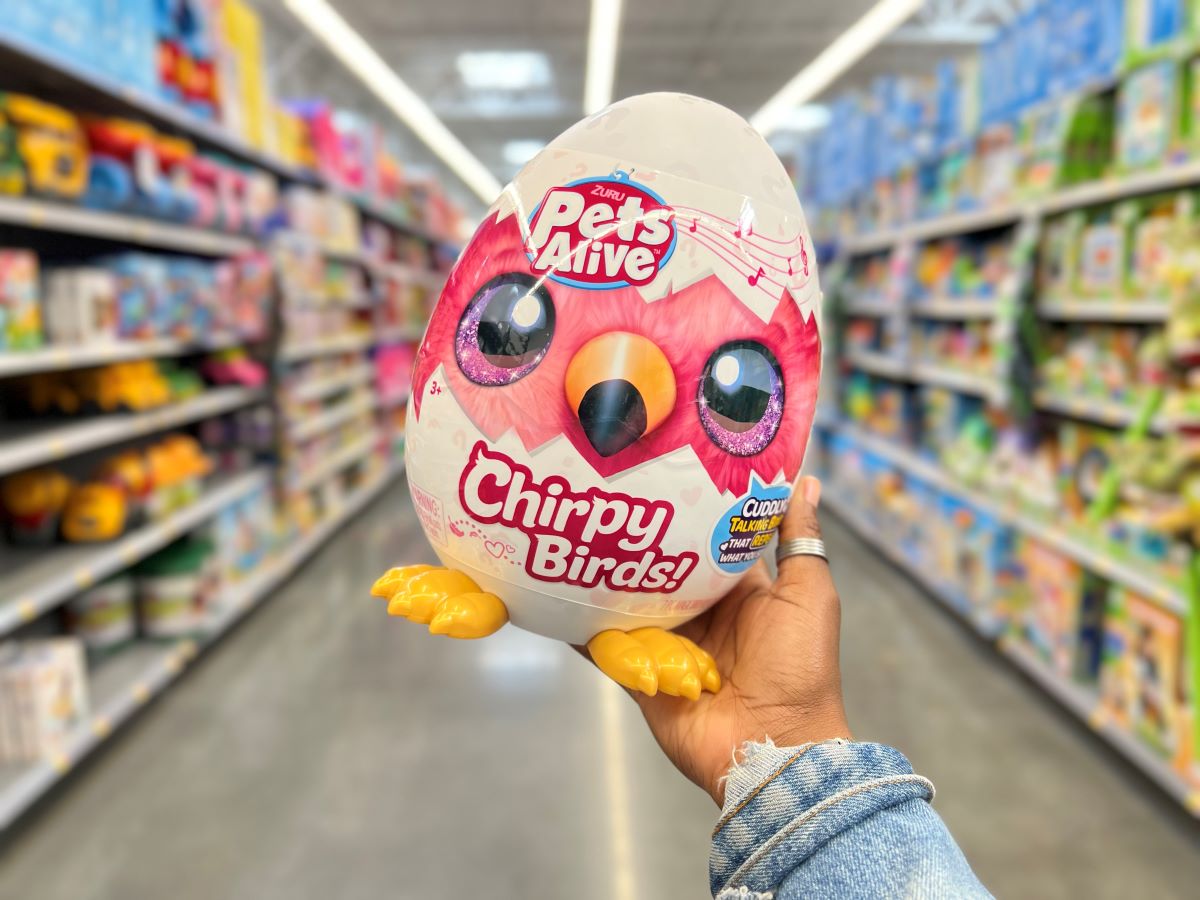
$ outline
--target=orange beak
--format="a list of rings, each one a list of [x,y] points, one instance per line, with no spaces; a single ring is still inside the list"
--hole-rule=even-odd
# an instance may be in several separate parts
[[[576,353],[567,368],[565,382],[567,400],[578,419],[589,442],[602,457],[611,456],[649,434],[663,422],[674,407],[676,399],[676,382],[670,364],[661,349],[646,337],[626,332],[610,332],[589,340]]]

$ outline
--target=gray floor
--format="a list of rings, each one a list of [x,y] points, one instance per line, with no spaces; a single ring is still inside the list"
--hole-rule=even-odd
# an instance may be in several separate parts
[[[404,491],[397,488],[337,538],[302,573],[27,823],[0,854],[0,897],[43,898],[459,898],[696,898],[706,896],[706,849],[716,808],[665,763],[630,705],[570,650],[511,629],[487,641],[467,645],[430,638],[416,627],[387,619],[365,589],[388,562],[423,555]],[[826,531],[845,607],[844,666],[849,709],[857,737],[895,742],[939,787],[937,805],[987,885],[1004,897],[1193,897],[1200,878],[1197,832],[1064,716],[831,520]]]

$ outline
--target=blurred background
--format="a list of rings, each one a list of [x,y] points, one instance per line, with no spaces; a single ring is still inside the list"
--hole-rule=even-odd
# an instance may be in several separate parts
[[[1200,883],[1200,593],[1196,549],[1200,520],[1200,3],[1188,0],[615,1],[5,0],[0,34],[0,896],[43,898],[426,896],[676,898],[705,896],[712,801],[672,770],[621,693],[568,648],[513,629],[481,643],[442,642],[382,618],[367,594],[373,576],[395,562],[432,561],[403,483],[404,418],[415,348],[450,267],[499,188],[566,126],[624,96],[661,89],[702,95],[746,115],[783,157],[811,222],[822,263],[826,366],[808,468],[824,478],[823,521],[843,602],[846,699],[856,737],[898,745],[938,787],[937,805],[984,882],[999,896],[1185,897]]]

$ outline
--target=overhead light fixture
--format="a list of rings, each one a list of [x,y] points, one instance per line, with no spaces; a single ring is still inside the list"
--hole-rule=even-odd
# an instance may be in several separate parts
[[[827,105],[812,103],[807,103],[791,109],[775,129],[777,131],[800,132],[807,132],[821,129],[827,126],[832,118],[832,111]]]
[[[502,155],[506,162],[515,166],[522,166],[543,149],[545,145],[543,141],[531,139],[519,139],[506,142],[502,149]]]
[[[473,90],[504,91],[517,91],[551,86],[552,78],[551,66],[545,54],[533,51],[472,51],[459,54],[456,60],[456,67],[465,86]]]
[[[761,134],[766,135],[782,126],[793,109],[812,100],[902,24],[923,5],[923,0],[881,0],[844,32],[784,86],[760,109],[750,118],[750,122]]]
[[[378,54],[340,15],[326,0],[283,0],[284,4],[305,26],[317,38],[426,144],[431,150],[487,204],[492,203],[501,191],[501,185],[487,168],[446,127],[430,108],[383,60]]]
[[[590,115],[602,109],[612,101],[622,6],[622,0],[592,0],[589,29],[587,62],[584,97],[584,112]]]

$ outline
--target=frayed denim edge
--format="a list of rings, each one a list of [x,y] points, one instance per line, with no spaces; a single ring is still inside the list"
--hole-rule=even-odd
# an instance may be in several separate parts
[[[773,900],[774,896],[774,892],[754,892],[743,886],[736,888],[724,888],[713,900]]]
[[[880,787],[901,784],[918,784],[924,787],[930,795],[926,802],[932,802],[935,791],[933,783],[928,779],[922,776],[912,774],[895,776],[863,782],[840,792],[822,801],[791,821],[774,835],[747,859],[729,878],[717,898],[721,898],[725,891],[733,890],[732,884],[743,879],[759,860],[766,856],[791,833],[835,804],[849,797]],[[736,893],[731,897],[739,897]]]

